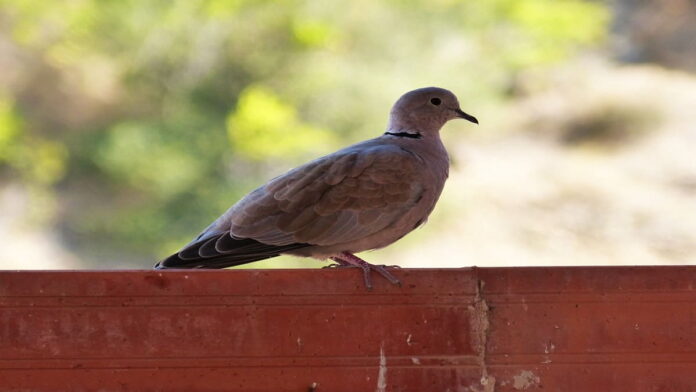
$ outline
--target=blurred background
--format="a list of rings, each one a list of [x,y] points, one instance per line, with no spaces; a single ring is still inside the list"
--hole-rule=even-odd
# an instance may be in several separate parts
[[[481,126],[452,121],[441,131],[454,165],[441,200],[428,224],[389,248],[362,255],[369,261],[415,267],[614,264],[683,264],[696,260],[696,0],[494,0],[328,1],[170,0],[166,1],[0,0],[0,268],[149,268],[155,261],[179,249],[245,193],[300,163],[383,132],[391,105],[403,92],[433,84],[456,92],[464,110],[479,117]],[[252,268],[320,267],[317,261],[285,257],[248,265]]]

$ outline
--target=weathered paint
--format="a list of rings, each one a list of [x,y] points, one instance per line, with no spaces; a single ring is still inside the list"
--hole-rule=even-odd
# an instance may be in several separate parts
[[[696,291],[693,286],[696,267],[579,267],[575,268],[522,268],[423,270],[395,270],[404,285],[399,288],[376,278],[373,292],[365,292],[358,270],[114,271],[0,272],[0,390],[201,391],[449,391],[453,392],[536,391],[696,391],[694,368],[696,361]]]

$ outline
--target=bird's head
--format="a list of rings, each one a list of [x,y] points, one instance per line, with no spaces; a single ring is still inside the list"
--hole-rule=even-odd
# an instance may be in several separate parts
[[[478,120],[460,109],[458,100],[454,94],[448,90],[435,87],[427,87],[408,92],[399,98],[391,110],[388,132],[418,132],[424,134],[437,133],[444,124],[450,120],[458,118],[462,118],[477,124]]]

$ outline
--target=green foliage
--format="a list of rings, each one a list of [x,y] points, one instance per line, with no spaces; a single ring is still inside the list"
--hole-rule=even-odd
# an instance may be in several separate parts
[[[64,145],[59,142],[48,140],[40,136],[28,135],[24,132],[24,124],[22,119],[16,111],[10,99],[0,97],[0,162],[15,169],[23,178],[28,183],[41,186],[51,185],[61,179],[65,173],[67,153]]]
[[[12,153],[13,146],[17,143],[16,141],[21,131],[22,123],[20,117],[15,112],[11,101],[7,98],[0,97],[0,160],[8,162]]]
[[[427,85],[440,85],[456,91],[468,109],[504,99],[511,75],[522,68],[537,67],[565,59],[579,49],[599,43],[606,32],[607,12],[603,3],[576,0],[406,1],[305,2],[295,0],[280,2],[239,0],[106,1],[90,0],[59,2],[32,0],[0,0],[0,40],[12,43],[7,54],[13,65],[0,82],[7,94],[0,96],[0,164],[26,186],[42,188],[45,200],[66,199],[58,224],[77,252],[93,249],[125,249],[154,259],[178,248],[249,189],[301,160],[318,156],[357,139],[379,134],[391,102],[404,91]]]
[[[191,155],[190,151],[182,142],[182,146],[167,140],[165,131],[155,126],[139,122],[117,124],[107,131],[106,139],[95,157],[97,163],[106,173],[123,182],[137,189],[158,194],[164,196],[180,193],[191,187],[197,182],[196,178],[204,169],[204,163]]]
[[[296,41],[304,46],[318,48],[327,47],[336,42],[337,34],[336,30],[328,23],[321,21],[297,18],[292,25],[292,29],[293,35]]]
[[[26,134],[25,129],[25,124],[21,116],[16,110],[12,100],[6,96],[0,94],[0,169],[5,168],[18,175],[20,181],[25,184],[29,200],[26,221],[27,225],[36,224],[46,224],[53,219],[56,209],[56,200],[51,188],[63,177],[66,170],[67,150],[62,143],[49,140],[41,136]]]
[[[234,148],[245,157],[253,160],[290,159],[298,156],[307,155],[308,151],[316,153],[332,150],[334,138],[327,130],[317,128],[301,122],[297,116],[296,110],[291,104],[284,102],[269,89],[253,84],[241,92],[236,110],[229,115],[227,122],[227,129],[230,140]]]
[[[594,3],[583,0],[530,0],[526,1],[507,1],[509,17],[512,22],[522,28],[523,34],[518,35],[518,41],[513,41],[516,47],[510,49],[509,60],[514,65],[523,67],[560,60],[568,56],[569,52],[576,45],[586,45],[604,38],[609,17],[609,11]]]

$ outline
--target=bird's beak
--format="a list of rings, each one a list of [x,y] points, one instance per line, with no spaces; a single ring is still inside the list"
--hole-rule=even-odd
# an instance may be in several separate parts
[[[462,118],[467,120],[473,123],[478,124],[478,120],[473,116],[468,114],[461,110],[462,109],[457,108],[456,110],[455,108],[455,112],[459,118]]]

